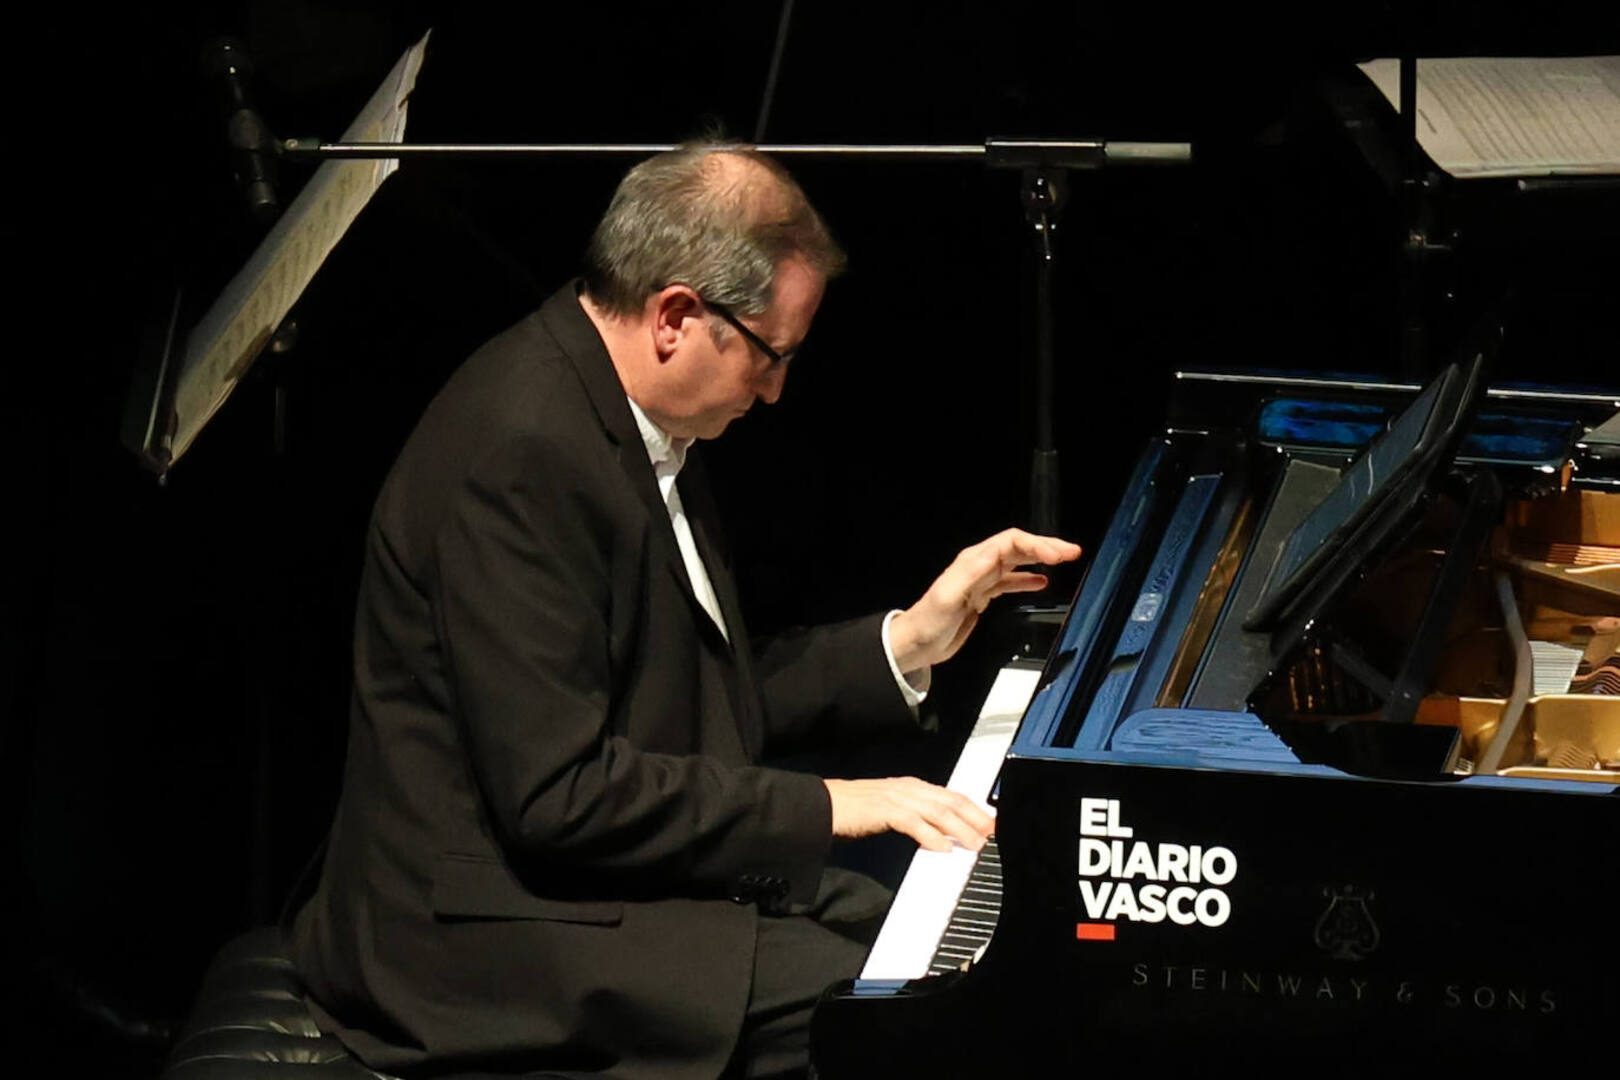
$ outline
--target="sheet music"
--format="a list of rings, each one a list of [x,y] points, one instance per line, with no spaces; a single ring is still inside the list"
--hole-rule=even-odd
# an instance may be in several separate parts
[[[862,979],[917,979],[927,974],[928,965],[975,862],[976,853],[960,846],[941,852],[918,849],[862,971]],[[971,734],[946,786],[969,796],[989,811],[988,796],[1038,682],[1039,670],[1008,667],[998,673]]]
[[[1620,173],[1620,56],[1543,58],[1439,58],[1418,60],[1418,138],[1423,149],[1443,170],[1456,177],[1517,176]],[[1397,108],[1399,97],[1399,61],[1379,58],[1359,65],[1364,73]]]
[[[190,333],[176,379],[173,399],[174,431],[167,447],[169,461],[177,460],[235,387],[332,250],[383,181],[398,168],[398,159],[329,160],[322,163],[241,269]],[[425,35],[403,55],[343,135],[343,142],[403,142],[408,101],[420,69],[429,35]],[[149,434],[149,439],[162,439],[162,431]]]

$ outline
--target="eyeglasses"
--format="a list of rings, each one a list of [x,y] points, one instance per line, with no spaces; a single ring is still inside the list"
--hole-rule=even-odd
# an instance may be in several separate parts
[[[780,353],[740,321],[741,320],[725,306],[702,297],[703,303],[741,334],[747,341],[757,348],[774,364],[784,364],[791,358]]]

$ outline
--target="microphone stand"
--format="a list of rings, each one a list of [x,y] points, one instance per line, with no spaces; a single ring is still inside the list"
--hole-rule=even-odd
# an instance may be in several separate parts
[[[1400,372],[1402,379],[1423,384],[1434,371],[1427,317],[1435,293],[1444,291],[1437,286],[1438,272],[1450,269],[1442,260],[1453,253],[1450,231],[1442,226],[1436,203],[1441,181],[1422,148],[1418,134],[1417,100],[1418,90],[1418,59],[1409,49],[1398,58],[1399,81],[1398,104],[1404,146],[1401,181],[1401,209],[1405,231],[1402,246],[1403,259],[1400,280]]]

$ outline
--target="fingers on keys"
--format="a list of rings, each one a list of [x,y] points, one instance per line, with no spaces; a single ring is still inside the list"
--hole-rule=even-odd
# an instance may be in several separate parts
[[[949,850],[955,843],[977,852],[994,830],[994,818],[967,796],[908,776],[883,782],[892,785],[894,807],[889,823],[890,827],[911,837],[926,849],[938,851]]]

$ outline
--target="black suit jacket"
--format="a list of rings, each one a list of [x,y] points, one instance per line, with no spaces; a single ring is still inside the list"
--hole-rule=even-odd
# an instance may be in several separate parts
[[[728,645],[695,599],[641,438],[602,342],[569,287],[463,364],[428,409],[384,484],[370,525],[355,628],[355,683],[344,785],[318,884],[290,928],[289,947],[320,1020],[373,1068],[403,1073],[605,1070],[616,1076],[716,1076],[734,1047],[747,1001],[759,904],[775,908],[813,898],[830,840],[830,805],[819,778],[755,765],[772,740],[813,736],[850,717],[878,726],[911,722],[882,654],[877,617],[788,637],[753,655],[694,454],[678,483],[735,646]]]

